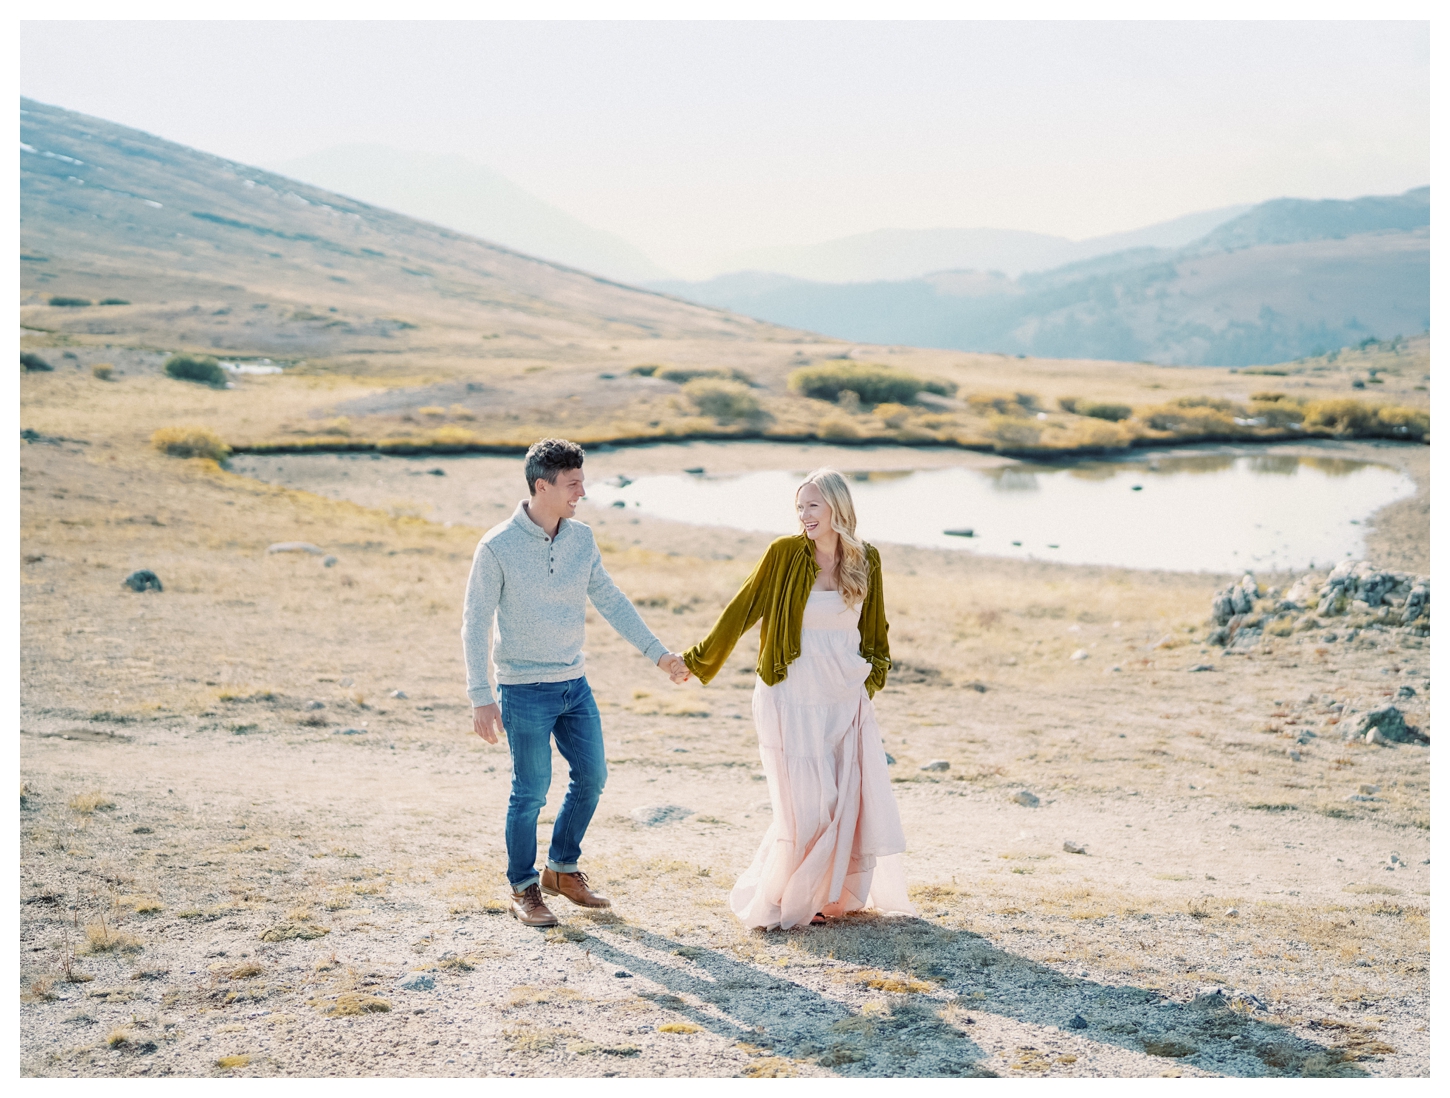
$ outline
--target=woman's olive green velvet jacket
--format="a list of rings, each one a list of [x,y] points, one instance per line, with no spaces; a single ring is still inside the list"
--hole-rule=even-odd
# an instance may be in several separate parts
[[[776,539],[718,619],[708,636],[683,654],[684,663],[705,684],[719,672],[742,634],[760,620],[760,646],[756,669],[760,679],[770,686],[786,680],[788,665],[800,656],[803,610],[819,572],[810,540],[802,534]],[[868,589],[859,615],[860,655],[873,665],[865,684],[869,697],[884,685],[891,666],[879,552],[868,544],[865,548],[869,571]]]

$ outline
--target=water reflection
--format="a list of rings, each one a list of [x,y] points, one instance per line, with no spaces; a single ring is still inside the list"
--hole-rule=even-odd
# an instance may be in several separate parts
[[[1154,455],[1151,459],[1104,461],[1061,466],[1021,463],[985,470],[952,467],[912,472],[851,474],[860,532],[867,540],[943,547],[996,555],[1076,563],[1196,571],[1299,569],[1364,553],[1363,520],[1382,506],[1414,493],[1414,481],[1394,468],[1336,458],[1220,452]],[[622,484],[590,484],[590,500],[603,505],[617,504],[680,521],[788,534],[797,532],[793,501],[802,473],[772,471],[725,478],[702,476],[652,476]],[[970,538],[944,533],[971,529]]]

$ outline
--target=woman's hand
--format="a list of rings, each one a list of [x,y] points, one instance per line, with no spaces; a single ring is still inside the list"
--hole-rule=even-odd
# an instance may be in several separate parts
[[[669,675],[672,682],[678,685],[688,682],[691,676],[688,667],[679,655],[672,653],[665,653],[656,664]]]

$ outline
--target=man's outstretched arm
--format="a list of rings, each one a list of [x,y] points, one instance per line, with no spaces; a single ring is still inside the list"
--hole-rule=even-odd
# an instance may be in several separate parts
[[[627,596],[618,588],[603,565],[597,546],[594,551],[588,588],[588,597],[608,623],[623,637],[649,659],[668,673],[674,682],[680,683],[688,680],[689,672],[680,656],[672,653],[651,631]]]

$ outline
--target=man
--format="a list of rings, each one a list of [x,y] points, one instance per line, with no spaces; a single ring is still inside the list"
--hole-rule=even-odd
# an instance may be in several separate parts
[[[506,815],[506,843],[512,914],[527,926],[554,926],[558,922],[539,892],[564,896],[578,906],[610,907],[610,901],[591,890],[578,865],[582,841],[607,778],[600,717],[584,673],[585,605],[586,596],[615,630],[679,683],[690,677],[682,659],[659,641],[606,572],[590,526],[572,519],[584,494],[583,449],[569,441],[549,438],[532,445],[524,461],[530,499],[521,501],[510,519],[486,532],[477,547],[465,596],[462,633],[474,732],[492,745],[505,733],[512,759],[512,787]],[[556,818],[544,874],[536,872],[537,818],[552,780],[551,735],[569,766],[569,786]],[[488,675],[490,640],[500,699],[496,703]]]

